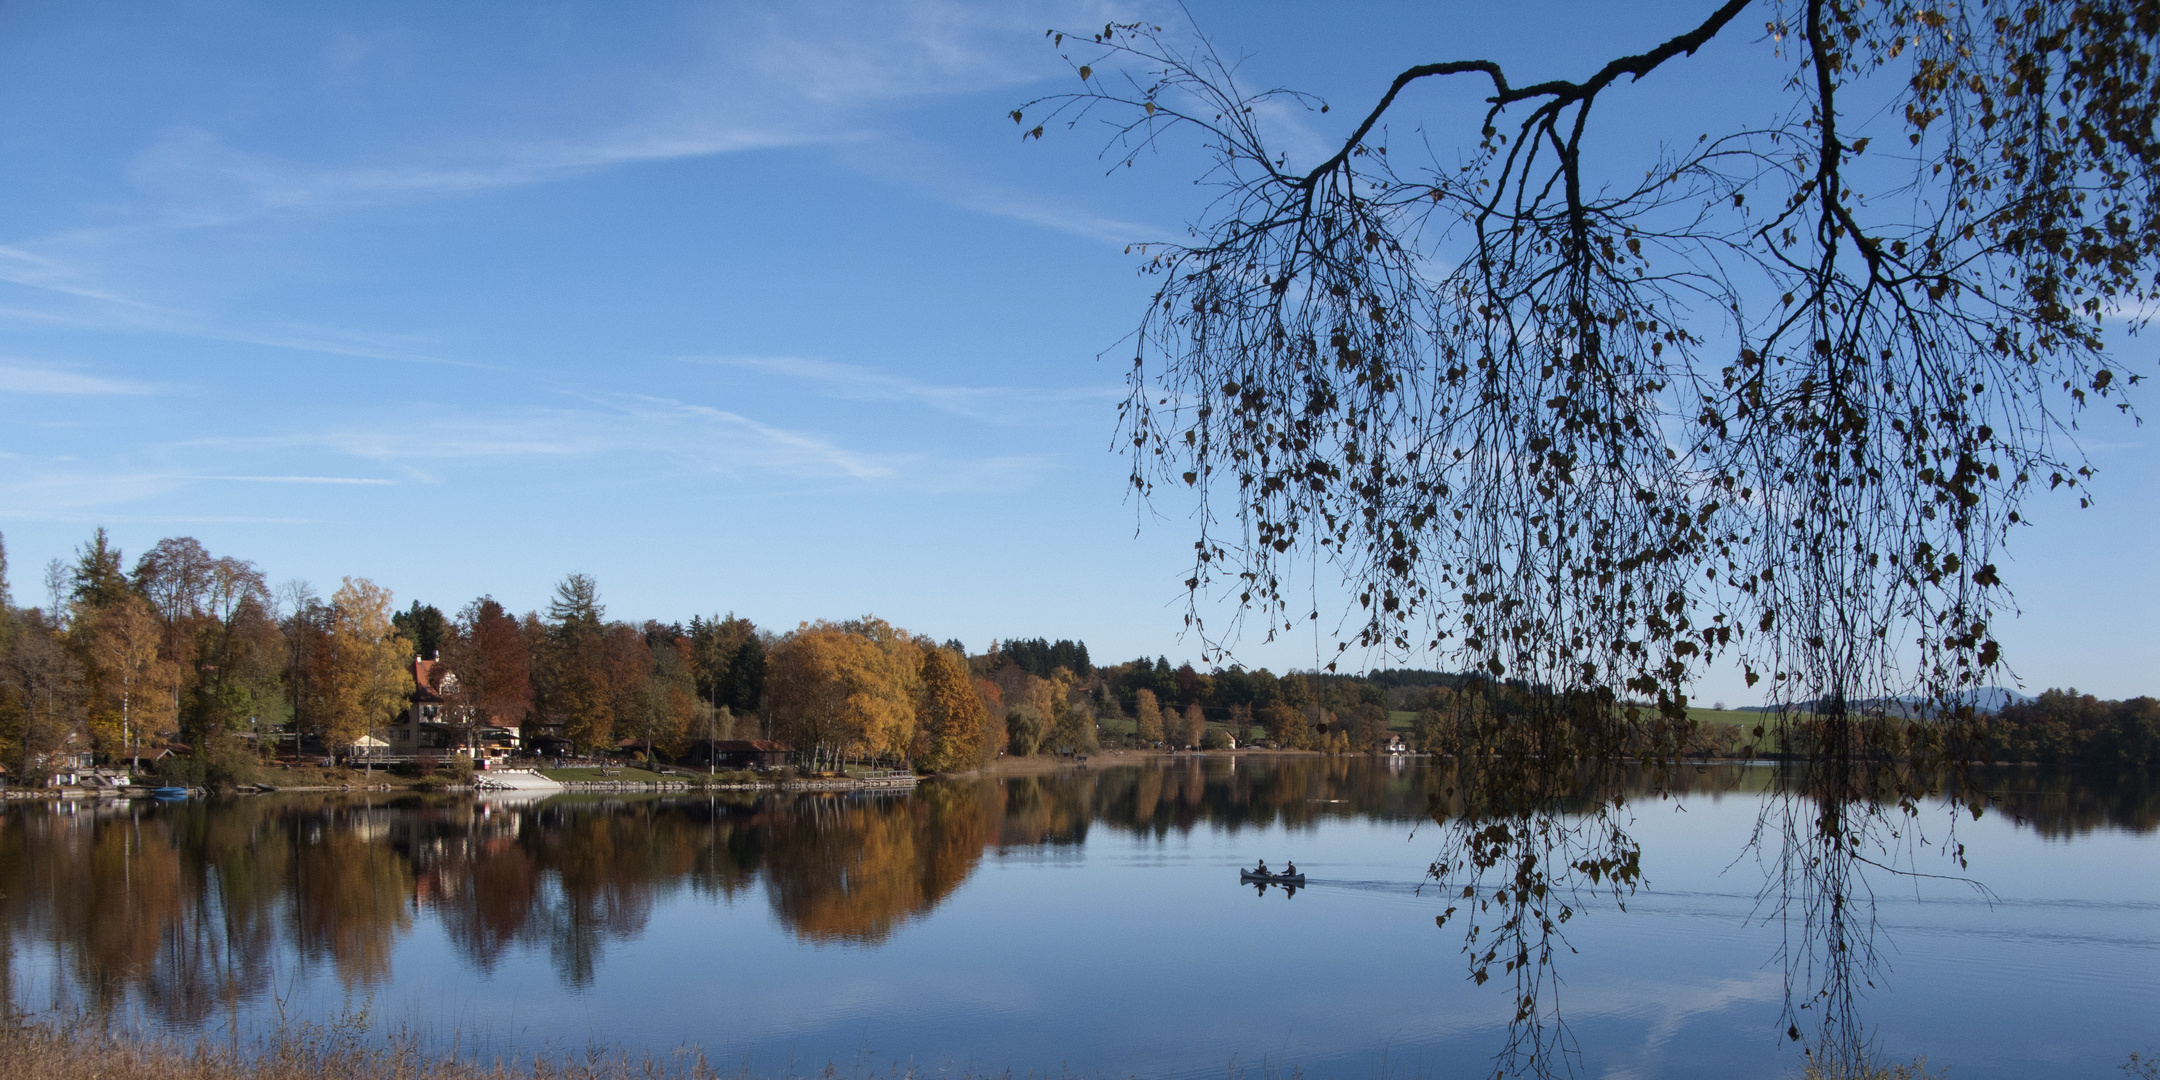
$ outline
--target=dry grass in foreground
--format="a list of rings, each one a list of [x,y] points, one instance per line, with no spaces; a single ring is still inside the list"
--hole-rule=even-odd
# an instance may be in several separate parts
[[[1922,1058],[1911,1064],[1889,1064],[1829,1065],[1810,1059],[1803,1069],[1802,1080],[1938,1080],[1947,1075],[1947,1070],[1931,1073],[1926,1066],[1926,1059]]]
[[[9,1080],[757,1080],[746,1067],[725,1072],[711,1065],[700,1052],[686,1051],[666,1059],[599,1053],[486,1064],[423,1055],[413,1043],[368,1046],[357,1027],[342,1031],[307,1024],[251,1048],[199,1044],[191,1049],[169,1041],[139,1040],[83,1026],[23,1024],[0,1020],[0,1077]],[[1838,1068],[1810,1060],[1801,1070],[1801,1080],[1940,1080],[1948,1071],[1929,1071],[1924,1058],[1912,1063]],[[2160,1080],[2160,1055],[2130,1054],[2121,1069],[2134,1080]],[[776,1080],[869,1080],[875,1073],[844,1073],[831,1063],[812,1075],[790,1070]],[[894,1068],[886,1080],[920,1080],[918,1070]],[[964,1075],[985,1080],[1012,1080],[1012,1073],[978,1074],[971,1071]]]
[[[305,1026],[298,1033],[277,1036],[257,1046],[184,1046],[170,1041],[142,1040],[89,1028],[0,1023],[0,1076],[13,1080],[753,1080],[746,1069],[725,1073],[691,1050],[667,1059],[593,1053],[485,1065],[424,1054],[411,1043],[368,1045],[358,1036]],[[825,1080],[842,1080],[838,1070],[830,1066],[817,1075]]]

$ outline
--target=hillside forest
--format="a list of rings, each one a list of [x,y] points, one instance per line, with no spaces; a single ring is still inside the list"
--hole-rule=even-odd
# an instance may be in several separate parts
[[[327,596],[299,580],[273,588],[254,562],[210,553],[192,537],[165,538],[130,561],[100,528],[67,559],[45,567],[43,604],[19,607],[9,589],[4,541],[0,541],[0,764],[21,781],[49,774],[60,760],[87,755],[102,763],[177,756],[204,778],[244,776],[285,737],[305,736],[336,753],[396,718],[415,691],[415,658],[435,659],[445,718],[468,734],[504,727],[587,756],[622,751],[676,760],[702,739],[777,739],[811,758],[885,761],[930,773],[974,768],[1001,755],[1084,754],[1104,746],[1221,748],[1256,745],[1360,753],[1400,738],[1411,749],[1450,754],[1497,753],[1510,721],[1537,688],[1436,671],[1380,670],[1359,674],[1218,667],[1205,671],[1158,656],[1098,666],[1082,641],[1028,637],[989,642],[981,652],[867,616],[776,631],[730,613],[642,623],[608,619],[596,582],[578,573],[563,578],[545,609],[514,613],[486,594],[449,609],[415,600],[400,607],[388,588],[350,576]],[[1978,717],[1961,743],[1983,760],[2160,767],[2160,704],[2150,697],[2108,702],[2072,690],[2051,690]],[[1655,735],[1689,756],[1729,758],[1806,752],[1807,716],[1772,725],[1765,714],[1719,708]],[[1870,738],[1914,743],[1932,738],[1928,720],[1877,709]],[[1614,701],[1593,713],[1609,717],[1628,704]]]

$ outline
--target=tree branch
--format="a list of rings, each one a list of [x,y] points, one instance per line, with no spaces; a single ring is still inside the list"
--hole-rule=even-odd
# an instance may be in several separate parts
[[[1477,60],[1418,65],[1399,74],[1373,109],[1336,154],[1309,173],[1297,186],[1311,189],[1322,176],[1340,167],[1361,143],[1403,89],[1414,81],[1428,77],[1483,71],[1494,81],[1495,95],[1487,100],[1499,107],[1532,97],[1555,96],[1563,103],[1592,96],[1625,74],[1639,79],[1672,57],[1692,54],[1723,29],[1752,0],[1729,0],[1698,27],[1642,54],[1613,60],[1581,85],[1559,79],[1511,90],[1501,67],[1492,61]]]

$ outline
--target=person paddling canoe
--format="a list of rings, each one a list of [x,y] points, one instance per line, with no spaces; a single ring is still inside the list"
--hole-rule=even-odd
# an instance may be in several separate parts
[[[1296,877],[1298,872],[1293,861],[1286,864],[1282,877]]]
[[[1265,863],[1264,859],[1260,860],[1257,868],[1254,872],[1256,876],[1264,877],[1269,876],[1269,872]]]

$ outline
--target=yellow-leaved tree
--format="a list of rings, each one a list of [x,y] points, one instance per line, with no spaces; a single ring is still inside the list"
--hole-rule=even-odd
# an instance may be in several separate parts
[[[1268,736],[1280,746],[1289,749],[1313,749],[1314,735],[1310,720],[1303,711],[1285,702],[1277,702],[1269,707],[1266,720]]]
[[[1142,688],[1137,693],[1136,713],[1137,719],[1135,738],[1140,747],[1149,747],[1165,738],[1164,720],[1155,694],[1151,690]]]
[[[179,669],[161,650],[165,630],[149,602],[131,592],[95,612],[95,623],[90,629],[90,649],[97,668],[106,675],[106,689],[113,701],[111,715],[117,722],[117,731],[107,747],[118,757],[133,755],[142,744],[144,735],[173,729],[176,713],[174,692],[179,680]]]
[[[920,677],[923,652],[936,647],[929,640],[896,628],[876,617],[867,616],[842,625],[848,632],[869,641],[875,648],[874,656],[866,657],[865,669],[859,681],[855,707],[863,720],[864,744],[873,754],[904,759],[912,753],[918,722],[916,707],[920,697]]]
[[[333,597],[322,718],[322,735],[327,748],[334,752],[348,751],[356,742],[389,719],[412,688],[408,666],[413,654],[411,644],[391,627],[392,593],[367,579],[347,577]]]
[[[972,685],[965,660],[947,648],[926,648],[921,673],[921,702],[918,714],[922,751],[915,764],[924,771],[939,772],[976,766],[982,757],[986,717],[982,697]]]
[[[905,758],[912,749],[916,731],[916,711],[923,647],[913,636],[871,616],[845,623],[806,623],[780,641],[769,656],[766,687],[776,735],[822,757],[872,755]]]
[[[1047,741],[1052,748],[1061,752],[1084,752],[1096,749],[1095,718],[1084,702],[1077,705],[1071,701],[1071,692],[1077,680],[1071,669],[1060,665],[1052,671],[1047,679],[1039,680],[1038,707],[1048,724]]]

